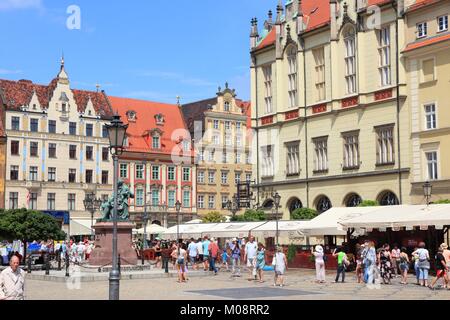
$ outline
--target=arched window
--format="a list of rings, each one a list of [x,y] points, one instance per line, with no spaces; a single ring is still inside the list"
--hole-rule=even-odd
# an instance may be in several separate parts
[[[358,194],[354,193],[352,194],[351,194],[346,197],[345,206],[348,207],[355,207],[359,206],[362,202],[362,199]]]
[[[378,200],[381,206],[386,206],[399,205],[399,201],[397,197],[393,192],[389,191],[384,191],[386,192],[382,192],[378,198]]]
[[[225,112],[229,112],[230,110],[230,101],[229,103],[228,101],[224,103],[224,110]]]
[[[356,49],[355,34],[355,30],[353,26],[346,28],[344,34],[345,56],[345,74],[346,90],[346,94],[351,94],[356,93]]]
[[[301,201],[297,198],[293,198],[288,202],[288,206],[290,214],[297,209],[302,208],[303,206]]]
[[[152,148],[155,149],[160,149],[160,136],[158,134],[154,134],[156,135],[153,135],[152,140]]]
[[[322,196],[317,202],[316,208],[318,213],[320,214],[332,208],[332,204],[329,198],[325,196]]]
[[[289,47],[287,51],[288,73],[288,89],[289,107],[292,108],[297,106],[297,52],[296,47],[293,46]]]

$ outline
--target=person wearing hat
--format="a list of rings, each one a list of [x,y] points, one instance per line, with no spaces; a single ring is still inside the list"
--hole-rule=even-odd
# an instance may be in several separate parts
[[[325,269],[324,252],[323,248],[321,245],[317,245],[314,249],[312,247],[311,250],[312,254],[315,258],[316,276],[316,283],[325,283]]]

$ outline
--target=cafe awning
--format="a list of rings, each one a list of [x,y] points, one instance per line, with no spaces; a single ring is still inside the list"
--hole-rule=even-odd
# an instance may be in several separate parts
[[[253,233],[253,230],[267,223],[267,221],[263,221],[259,222],[237,222],[219,223],[206,230],[203,234],[212,237],[236,237],[240,238],[248,236],[250,232]]]
[[[92,235],[91,223],[91,220],[74,219],[70,219],[70,236]]]
[[[279,236],[288,236],[289,238],[293,238],[304,237],[305,235],[301,230],[308,225],[309,221],[279,221],[278,224]],[[276,221],[270,221],[252,230],[252,235],[265,238],[272,237],[276,237]]]
[[[208,224],[200,223],[202,224],[181,224],[178,226],[179,230],[179,234],[180,238],[187,239],[194,238],[196,239],[202,237],[202,233],[207,231],[216,225],[216,223]],[[164,239],[176,240],[177,236],[177,225],[171,227],[161,234]]]

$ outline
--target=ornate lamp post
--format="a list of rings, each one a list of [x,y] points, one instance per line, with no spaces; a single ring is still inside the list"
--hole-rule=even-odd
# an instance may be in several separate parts
[[[430,200],[432,193],[432,185],[428,180],[423,186],[424,198],[425,196],[426,200],[427,207],[428,207],[430,203],[429,199]]]
[[[89,193],[85,195],[85,199],[83,201],[84,206],[86,211],[89,211],[91,214],[91,234],[92,238],[94,236],[93,225],[94,215],[95,211],[99,209],[101,207],[102,201],[101,199],[97,198],[95,198],[95,194],[93,193]]]
[[[275,207],[276,213],[275,211],[276,219],[276,242],[277,248],[279,245],[279,238],[278,221],[278,210],[280,206],[280,204],[281,196],[280,196],[277,191],[273,196]]]
[[[179,241],[179,213],[181,209],[181,205],[182,205],[180,201],[178,199],[177,202],[175,204],[176,209],[177,213],[177,241]]]
[[[117,209],[118,205],[117,203],[118,181],[118,156],[123,152],[125,137],[126,139],[126,131],[129,125],[124,125],[118,114],[115,114],[110,125],[106,125],[108,132],[110,144],[110,151],[113,157],[114,177],[114,199],[113,222],[113,242],[112,265],[112,269],[109,275],[109,300],[119,300],[119,295],[120,275],[118,265],[117,235]]]

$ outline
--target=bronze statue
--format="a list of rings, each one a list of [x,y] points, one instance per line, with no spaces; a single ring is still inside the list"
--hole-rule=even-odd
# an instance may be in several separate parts
[[[118,220],[129,220],[129,206],[128,201],[130,198],[134,198],[134,194],[126,184],[119,180],[118,183],[117,211],[117,216]],[[108,200],[103,203],[101,207],[101,211],[103,215],[101,220],[110,220],[113,218],[114,204],[114,199],[115,195],[113,194]]]

